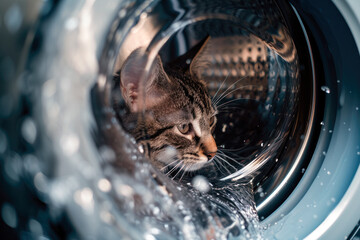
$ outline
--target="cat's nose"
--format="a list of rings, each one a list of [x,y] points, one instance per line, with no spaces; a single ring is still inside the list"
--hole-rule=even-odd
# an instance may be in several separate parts
[[[212,152],[208,153],[205,153],[209,160],[215,156],[216,154],[216,152]]]
[[[215,156],[217,151],[217,148],[216,143],[213,137],[212,136],[208,136],[204,141],[202,146],[204,154],[205,155],[207,156],[209,160]]]

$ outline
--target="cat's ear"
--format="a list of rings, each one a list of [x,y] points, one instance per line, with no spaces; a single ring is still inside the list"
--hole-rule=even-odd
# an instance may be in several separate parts
[[[120,74],[120,86],[123,97],[125,101],[131,112],[139,112],[156,104],[157,100],[154,85],[156,85],[156,82],[159,77],[166,78],[165,73],[163,69],[161,60],[159,56],[156,57],[149,70],[150,71],[146,71],[146,67],[148,60],[148,54],[144,48],[138,48],[132,52],[123,65]]]
[[[209,35],[203,43],[200,49],[195,56],[191,62],[190,67],[190,72],[191,76],[195,77],[200,80],[202,70],[203,70],[209,67],[210,59],[210,57],[213,55],[212,50],[213,45],[212,47],[211,45],[210,36]]]

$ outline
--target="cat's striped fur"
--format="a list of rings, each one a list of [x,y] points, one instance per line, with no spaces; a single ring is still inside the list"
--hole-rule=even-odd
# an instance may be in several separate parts
[[[217,147],[212,134],[216,121],[216,110],[212,104],[204,82],[200,80],[190,72],[190,65],[186,68],[174,65],[168,66],[164,69],[161,59],[157,56],[148,74],[144,71],[147,55],[144,49],[139,49],[134,51],[128,58],[121,70],[120,77],[121,91],[129,111],[123,118],[124,126],[130,126],[128,130],[140,145],[144,146],[151,162],[161,170],[178,169],[185,171],[191,171],[199,169],[215,156]]]

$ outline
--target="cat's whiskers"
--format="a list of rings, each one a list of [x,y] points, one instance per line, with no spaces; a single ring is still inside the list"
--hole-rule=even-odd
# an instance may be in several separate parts
[[[234,162],[234,166],[235,164],[234,168],[237,165],[239,165],[239,160],[242,159],[246,159],[236,154],[232,153],[234,155],[235,155],[236,158],[233,157],[228,154],[227,155],[224,151],[223,153],[220,149],[221,152],[218,152],[220,156],[221,156],[227,159],[232,162]]]
[[[235,166],[228,162],[225,157],[226,157],[228,156],[218,155],[218,158],[222,160],[222,161],[226,163],[232,168],[236,171],[238,170]]]
[[[222,99],[220,99],[215,102],[215,106],[219,107],[218,106],[218,103],[228,96],[228,95],[232,94],[232,93],[244,88],[252,86],[255,86],[252,84],[250,85],[244,85],[236,88],[228,92],[224,95],[220,98]]]
[[[174,166],[170,171],[165,174],[167,176],[168,176],[174,172],[174,169],[175,171],[178,167],[179,166],[183,163],[184,160],[182,160]]]
[[[227,94],[230,89],[240,81],[244,79],[245,77],[245,76],[237,80],[233,83],[225,90],[218,96],[220,97],[214,98],[213,97],[213,102],[215,106],[223,99],[225,94]]]
[[[218,155],[216,159],[214,159],[220,166],[218,169],[223,173],[221,170],[222,169],[226,170],[227,174],[232,174],[231,170],[230,172],[229,169],[225,166],[223,165],[221,161],[222,160]]]
[[[246,150],[248,151],[252,149],[255,150],[256,150],[256,147],[252,146],[254,147],[247,146],[245,147],[235,148],[224,148],[220,146],[218,147],[218,151],[220,151],[224,153],[229,152],[232,154],[234,154],[239,157],[244,158],[246,157],[239,156],[238,153],[241,153],[245,151]],[[236,152],[238,154],[236,154],[232,152]]]
[[[211,98],[213,99],[213,102],[218,102],[224,94],[226,94],[227,91],[230,91],[228,90],[237,83],[245,77],[241,78],[237,80],[224,90],[219,96],[215,98],[216,97]],[[220,90],[223,85],[223,84],[219,87],[218,91],[219,90]],[[223,83],[227,80],[227,77],[226,77]]]
[[[162,171],[169,167],[170,166],[175,164],[177,162],[182,160],[180,159],[175,159],[175,160],[169,163],[160,169],[160,171]]]
[[[230,73],[231,72],[229,72],[221,84],[216,92],[212,98],[214,100],[215,100],[217,95],[222,87],[226,81]]]
[[[178,170],[176,174],[175,174],[172,178],[173,181],[179,173],[183,170],[186,165],[186,163],[185,165],[183,160],[182,162],[182,167],[179,169]]]
[[[229,104],[236,101],[243,100],[245,99],[238,98],[237,99],[233,99],[221,104],[218,106],[217,105],[217,109],[220,109],[228,104]]]
[[[217,111],[210,116],[211,117],[218,115],[221,113],[231,112],[229,111],[233,112],[234,109],[241,109],[241,107],[233,106],[235,107],[226,107],[225,105],[225,109],[223,106],[220,110],[218,108]],[[242,99],[237,99],[240,100],[244,100]]]
[[[188,165],[184,170],[181,176],[179,181],[181,181],[187,171],[191,168],[192,164],[188,164]]]
[[[223,174],[226,174],[224,175],[231,173],[227,170],[229,172],[225,172],[221,169],[225,169],[224,165],[223,167],[222,165],[219,161],[219,160],[214,158],[214,163],[216,168]]]

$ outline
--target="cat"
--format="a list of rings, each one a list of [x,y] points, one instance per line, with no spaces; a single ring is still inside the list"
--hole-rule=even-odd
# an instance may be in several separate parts
[[[142,46],[132,52],[124,63],[118,75],[121,93],[126,105],[127,112],[122,118],[123,125],[136,140],[139,145],[145,149],[145,153],[155,167],[164,172],[177,170],[187,172],[199,170],[214,158],[217,152],[217,145],[212,134],[216,124],[216,108],[212,103],[204,81],[199,78],[194,70],[202,50],[202,46],[189,65],[184,63],[188,56],[181,58],[182,63],[177,62],[164,66],[159,55],[156,56],[149,70],[145,70],[149,54]]]

